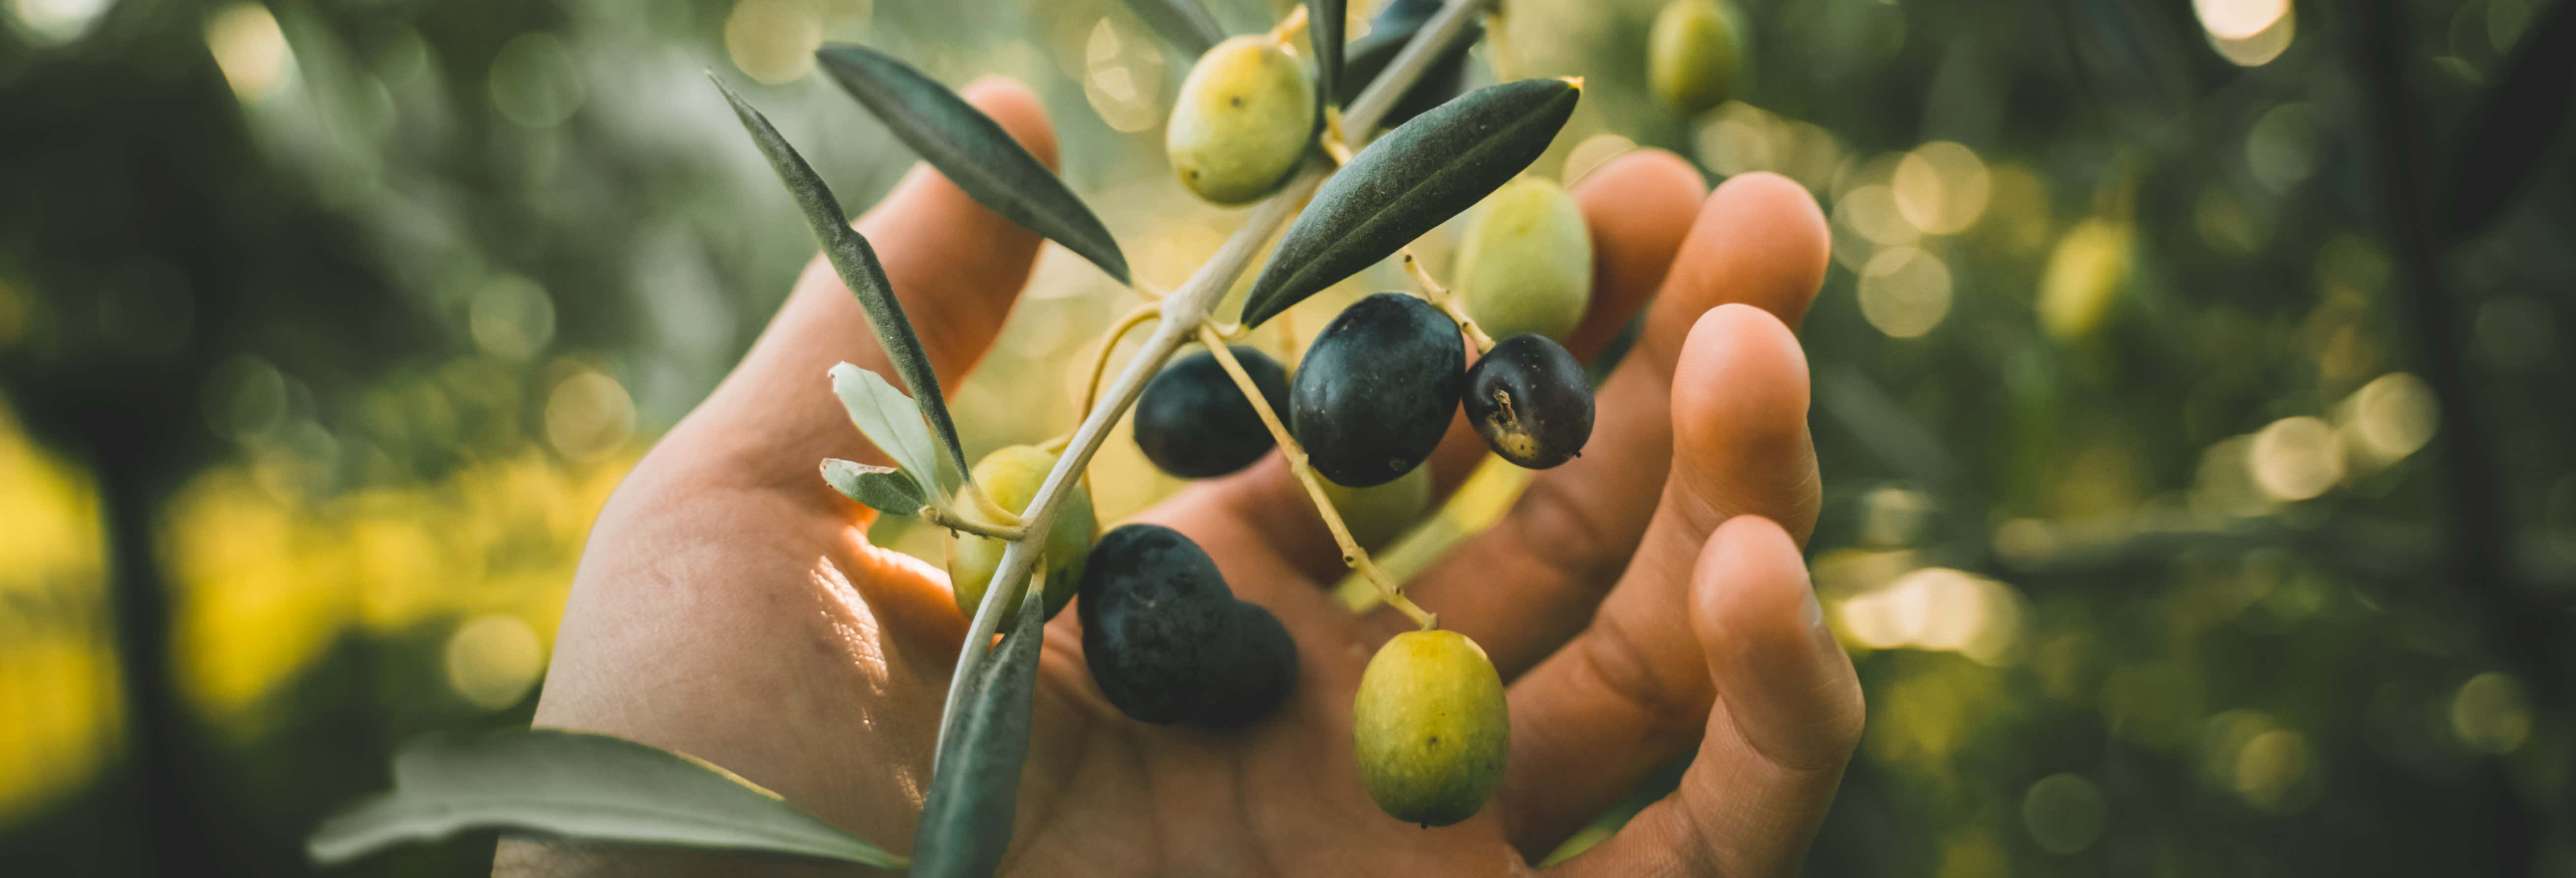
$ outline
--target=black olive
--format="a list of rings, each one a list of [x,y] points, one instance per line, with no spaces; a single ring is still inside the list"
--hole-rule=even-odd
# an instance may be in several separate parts
[[[1465,346],[1452,319],[1425,301],[1402,293],[1379,293],[1349,306],[1319,334],[1294,377],[1289,394],[1290,426],[1316,470],[1334,483],[1353,488],[1380,485],[1401,476],[1425,460],[1438,444],[1458,406],[1464,382]]]
[[[1148,384],[1135,407],[1134,434],[1140,449],[1158,468],[1174,476],[1196,479],[1220,476],[1242,470],[1275,447],[1275,440],[1254,408],[1212,353],[1201,351],[1172,362]],[[1275,412],[1286,412],[1288,378],[1285,369],[1275,360],[1251,347],[1235,346],[1230,350]]]
[[[1594,422],[1594,400],[1583,368],[1566,349],[1543,335],[1521,334],[1501,340],[1466,372],[1467,389],[1464,404],[1468,419],[1490,448],[1512,463],[1530,469],[1549,469],[1577,456],[1587,441]]]
[[[1084,567],[1078,606],[1086,661],[1094,680],[1109,701],[1128,717],[1158,725],[1190,721],[1213,725],[1239,725],[1268,712],[1292,686],[1298,670],[1294,647],[1274,617],[1258,606],[1235,600],[1212,559],[1186,536],[1163,526],[1131,523],[1102,536]]]

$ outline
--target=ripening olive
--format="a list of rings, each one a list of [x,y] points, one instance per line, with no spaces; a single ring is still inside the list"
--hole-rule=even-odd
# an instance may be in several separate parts
[[[1506,337],[1468,369],[1464,407],[1470,423],[1495,452],[1516,465],[1531,469],[1549,469],[1577,456],[1588,439],[1594,420],[1594,400],[1584,369],[1566,349],[1546,337],[1526,334]]]
[[[1469,315],[1493,338],[1532,332],[1562,341],[1576,328],[1590,303],[1593,265],[1592,244],[1581,208],[1556,182],[1525,177],[1506,185],[1486,198],[1463,234],[1457,278]]]
[[[1253,406],[1211,352],[1201,351],[1172,362],[1149,383],[1135,406],[1134,436],[1143,453],[1162,471],[1184,478],[1209,478],[1233,473],[1256,461],[1275,446],[1275,439]],[[1277,361],[1251,347],[1231,346],[1232,353],[1276,413],[1286,411],[1287,374]]]
[[[1659,102],[1672,111],[1687,117],[1726,102],[1744,53],[1740,28],[1731,9],[1724,8],[1718,0],[1673,0],[1657,15],[1649,33],[1648,76],[1650,91]]]
[[[1045,608],[1049,619],[1062,609],[1077,591],[1097,527],[1089,492],[1076,480],[1059,506],[1061,512],[1049,531],[1041,561],[1045,578]],[[1033,446],[1020,445],[996,449],[974,466],[975,482],[995,504],[1015,513],[1024,513],[1058,456]],[[961,611],[970,617],[976,612],[1009,544],[1002,540],[952,531],[948,544],[948,564],[954,596]],[[958,512],[974,516],[981,507],[973,495],[975,486],[960,490]],[[1006,627],[1015,616],[1019,595],[1006,596],[1001,621]]]
[[[1354,703],[1354,745],[1364,784],[1374,801],[1391,817],[1429,827],[1451,825],[1474,815],[1490,799],[1502,779],[1508,749],[1509,727],[1503,684],[1485,652],[1470,639],[1451,631],[1413,631],[1393,637],[1367,664]]]
[[[1230,39],[1207,50],[1187,76],[1176,99],[1166,134],[1166,149],[1172,167],[1186,186],[1209,202],[1225,205],[1245,204],[1265,196],[1283,184],[1305,156],[1321,118],[1315,87],[1298,62],[1270,39],[1247,35]]]
[[[1296,651],[1285,630],[1265,608],[1234,599],[1215,563],[1191,539],[1167,527],[1131,523],[1108,532],[1093,550],[1080,586],[1082,598],[1078,606],[1086,663],[1107,700],[1130,718],[1162,725],[1186,721],[1209,725],[1238,725],[1268,712],[1293,688],[1298,666]]]
[[[1391,540],[1418,522],[1429,509],[1432,491],[1431,474],[1428,468],[1418,466],[1393,481],[1368,488],[1349,488],[1326,479],[1322,481],[1323,490],[1354,539],[1363,546],[1375,548]]]
[[[1370,487],[1391,481],[1423,462],[1437,445],[1458,406],[1466,349],[1453,320],[1425,301],[1400,293],[1380,293],[1345,308],[1315,339],[1293,379],[1289,395],[1290,429],[1309,455],[1312,466],[1328,480],[1347,487]]]

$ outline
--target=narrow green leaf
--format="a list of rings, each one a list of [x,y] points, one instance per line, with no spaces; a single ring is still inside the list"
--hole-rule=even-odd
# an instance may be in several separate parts
[[[821,471],[825,480],[846,497],[880,511],[903,516],[916,516],[927,503],[917,481],[899,468],[874,466],[847,460],[828,458],[822,462]]]
[[[325,865],[345,862],[401,843],[434,840],[465,831],[493,830],[583,841],[758,852],[851,863],[881,868],[902,868],[907,861],[789,805],[777,795],[709,763],[612,736],[530,728],[477,736],[435,736],[405,746],[394,759],[395,788],[326,819],[307,843],[309,856]]]
[[[861,305],[880,343],[920,411],[935,428],[958,471],[965,471],[968,466],[935,372],[869,242],[851,226],[833,194],[811,167],[760,112],[752,107],[711,71],[709,75],[735,111],[736,115],[801,208],[827,259]],[[913,469],[917,477],[936,471]]]
[[[1130,8],[1163,38],[1184,54],[1195,58],[1224,39],[1224,31],[1200,5],[1192,0],[1130,0]]]
[[[819,63],[833,78],[883,122],[892,133],[973,198],[1004,217],[1062,245],[1095,264],[1122,284],[1129,283],[1129,267],[1113,236],[1084,202],[994,121],[945,86],[891,56],[854,44],[831,44],[816,52]]]
[[[928,430],[923,425],[914,402],[876,373],[842,362],[830,371],[834,391],[861,433],[896,461],[901,471],[908,475],[926,496],[943,496],[954,488],[950,472],[939,467]]]
[[[1326,287],[1369,266],[1472,205],[1515,176],[1545,151],[1578,102],[1580,89],[1564,79],[1530,79],[1483,88],[1427,112],[1372,143],[1322,185],[1305,211],[1292,223],[1248,295],[1242,314],[1246,328],[1258,325]]]
[[[1317,93],[1323,100],[1338,102],[1336,83],[1343,65],[1346,22],[1346,3],[1342,0],[1307,0],[1309,39],[1315,51]]]
[[[980,668],[954,713],[944,718],[941,745],[915,841],[914,878],[983,878],[995,872],[1011,840],[1020,775],[1027,755],[1037,666],[1045,633],[1044,589],[1033,584],[1024,593],[1011,628]]]
[[[2527,28],[2493,84],[2477,98],[2454,154],[2447,186],[2441,191],[2440,234],[2448,243],[2469,239],[2493,224],[2525,189],[2564,130],[2576,89],[2576,1],[2559,0]]]

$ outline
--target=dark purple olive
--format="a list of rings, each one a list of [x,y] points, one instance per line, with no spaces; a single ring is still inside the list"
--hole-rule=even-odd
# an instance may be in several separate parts
[[[1339,486],[1362,488],[1391,482],[1421,463],[1436,448],[1458,406],[1464,382],[1465,346],[1452,319],[1421,299],[1400,293],[1379,293],[1345,308],[1319,335],[1305,355],[1290,387],[1290,427],[1316,470]]]
[[[1275,440],[1254,407],[1211,352],[1201,351],[1172,362],[1148,384],[1135,407],[1134,434],[1139,447],[1158,468],[1176,477],[1199,479],[1227,475],[1247,467],[1275,447]],[[1230,350],[1275,412],[1286,412],[1288,373],[1277,361],[1251,347],[1233,346]]]
[[[1491,449],[1510,462],[1529,469],[1553,468],[1578,455],[1588,440],[1594,421],[1594,400],[1584,370],[1571,354],[1545,335],[1523,334],[1502,339],[1467,371],[1464,405],[1469,421]]]

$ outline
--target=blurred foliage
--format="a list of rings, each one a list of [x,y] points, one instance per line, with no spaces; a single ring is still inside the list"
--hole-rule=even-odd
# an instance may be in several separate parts
[[[2431,249],[2390,157],[2428,166],[2476,151],[2458,132],[2549,0],[2435,2],[1742,0],[1753,62],[1732,103],[1685,121],[1653,106],[1639,64],[1654,0],[1514,0],[1468,75],[1585,75],[1588,96],[1539,171],[1571,179],[1628,148],[1671,148],[1719,176],[1773,170],[1806,185],[1832,217],[1834,267],[1805,326],[1828,499],[1810,557],[1833,624],[1859,657],[1871,725],[1808,870],[1819,875],[2576,873],[2568,604],[2576,577],[2576,361],[2563,334],[2576,324],[2576,188],[2562,138],[2483,232]],[[559,0],[551,2],[0,0],[0,747],[0,856],[31,873],[299,874],[301,836],[322,812],[382,783],[387,748],[426,730],[525,723],[588,520],[639,453],[722,378],[812,253],[810,235],[699,71],[735,76],[853,206],[890,188],[909,154],[812,71],[811,49],[830,39],[885,47],[951,84],[994,73],[1030,82],[1054,111],[1069,181],[1100,210],[1147,285],[1176,286],[1236,222],[1186,196],[1163,165],[1159,126],[1187,65],[1117,0]],[[970,456],[1065,429],[1092,340],[1127,304],[1094,270],[1051,248],[997,351],[955,394]],[[1401,570],[1494,518],[1524,479],[1492,468],[1386,561]],[[1115,521],[1174,488],[1120,435],[1097,463],[1098,508]],[[1267,345],[1286,350],[1360,292],[1402,283],[1384,268],[1291,311]],[[447,875],[484,869],[490,847],[470,840],[350,871]],[[1228,31],[1262,29],[1290,2],[1209,2]],[[877,536],[935,559],[936,535],[889,518]],[[1418,248],[1444,265],[1452,229]],[[2527,107],[2536,126],[2571,108]]]

